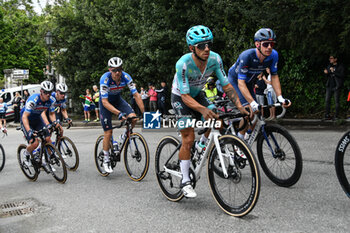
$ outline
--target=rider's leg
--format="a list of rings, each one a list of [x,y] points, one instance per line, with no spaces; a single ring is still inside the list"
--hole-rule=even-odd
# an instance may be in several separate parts
[[[179,154],[181,172],[183,176],[182,179],[182,183],[186,183],[186,182],[190,181],[189,172],[190,165],[190,161],[191,153],[190,155],[191,148],[193,144],[195,136],[194,135],[194,129],[192,128],[188,128],[181,130],[182,141],[182,145],[180,149]]]

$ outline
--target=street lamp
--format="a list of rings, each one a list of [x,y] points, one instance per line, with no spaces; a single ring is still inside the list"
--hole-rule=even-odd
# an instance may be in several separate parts
[[[51,32],[49,31],[48,31],[45,36],[45,42],[48,47],[49,56],[48,57],[48,75],[51,80],[51,77],[50,76],[52,75],[51,70],[52,70],[51,63],[51,48],[53,36]],[[55,87],[55,78],[53,76],[52,80]]]

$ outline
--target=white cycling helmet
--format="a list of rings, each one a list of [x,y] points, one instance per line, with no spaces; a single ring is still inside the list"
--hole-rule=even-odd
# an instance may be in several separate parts
[[[123,63],[121,58],[117,57],[113,57],[109,59],[108,63],[108,67],[113,68],[119,67],[122,66],[122,62]]]
[[[54,87],[54,85],[49,81],[44,81],[39,85],[41,85],[41,89],[45,90],[43,91],[49,91],[47,92],[52,91],[53,91]]]
[[[66,84],[64,83],[60,83],[56,85],[56,91],[61,91],[59,92],[66,93],[68,90],[68,88]]]

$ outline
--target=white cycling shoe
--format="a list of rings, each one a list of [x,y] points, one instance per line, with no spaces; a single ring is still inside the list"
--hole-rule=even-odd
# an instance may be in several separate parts
[[[108,173],[112,173],[113,171],[113,169],[111,167],[111,162],[110,161],[108,162],[103,162],[103,166],[104,170]]]
[[[185,197],[190,198],[195,198],[197,195],[193,188],[191,184],[191,182],[185,182],[187,183],[181,184],[182,187],[182,191]]]

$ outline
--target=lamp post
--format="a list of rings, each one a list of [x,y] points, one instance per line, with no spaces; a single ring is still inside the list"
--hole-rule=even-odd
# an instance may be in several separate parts
[[[55,85],[56,81],[54,77],[51,77],[52,73],[50,72],[52,72],[51,59],[51,48],[53,36],[51,32],[49,31],[48,31],[45,36],[45,42],[48,48],[49,55],[48,58],[48,74],[50,81],[52,81],[55,87]]]

